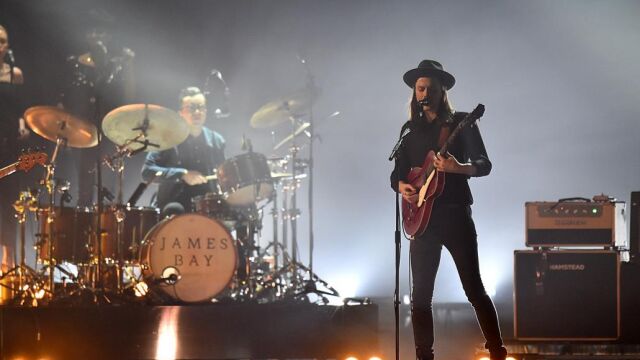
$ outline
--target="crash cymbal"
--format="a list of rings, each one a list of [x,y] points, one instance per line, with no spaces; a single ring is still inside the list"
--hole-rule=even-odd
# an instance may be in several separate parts
[[[251,126],[255,128],[264,128],[274,126],[284,122],[288,121],[292,118],[298,118],[304,115],[308,112],[309,108],[318,92],[318,90],[304,90],[268,103],[264,105],[254,113],[250,121]]]
[[[59,108],[51,106],[36,106],[30,108],[25,111],[24,117],[27,123],[34,132],[43,137],[51,141],[56,142],[58,138],[62,138],[66,140],[66,145],[70,147],[79,148],[89,148],[97,145],[98,141],[97,127],[85,120],[71,114]]]
[[[279,143],[273,147],[273,151],[278,149],[285,144],[290,141],[295,137],[306,131],[305,130],[312,125],[308,122],[305,122],[297,128],[294,133],[295,134],[291,134],[286,137]],[[307,133],[310,138],[310,135],[307,131]]]
[[[189,136],[189,127],[186,121],[177,113],[171,110],[157,105],[132,104],[120,107],[107,114],[102,122],[102,128],[106,136],[117,145],[124,146],[134,151],[143,148],[145,141],[149,144],[144,151],[156,151],[168,149],[183,142]],[[145,127],[145,119],[149,120]]]

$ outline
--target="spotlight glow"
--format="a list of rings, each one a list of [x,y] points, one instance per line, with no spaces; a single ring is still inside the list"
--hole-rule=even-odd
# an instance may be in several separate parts
[[[157,344],[156,349],[156,354],[155,358],[159,360],[175,360],[177,353],[177,334],[179,314],[180,307],[171,307],[162,313],[160,323],[159,323]]]
[[[349,356],[344,359],[345,360],[358,360],[358,358],[354,356]]]
[[[494,266],[483,266],[481,270],[481,274],[483,283],[486,291],[489,296],[492,297],[496,296],[497,287],[500,277],[500,273],[498,269]]]

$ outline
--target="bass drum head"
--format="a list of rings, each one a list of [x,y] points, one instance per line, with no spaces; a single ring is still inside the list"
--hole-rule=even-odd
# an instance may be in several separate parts
[[[161,290],[177,300],[188,302],[200,302],[210,300],[226,288],[232,279],[236,269],[237,259],[237,252],[231,235],[224,225],[217,221],[199,214],[183,214],[165,220],[155,226],[146,236],[141,254],[141,263],[145,276],[153,282],[158,283]],[[174,284],[170,284],[166,279],[175,273],[178,277]]]

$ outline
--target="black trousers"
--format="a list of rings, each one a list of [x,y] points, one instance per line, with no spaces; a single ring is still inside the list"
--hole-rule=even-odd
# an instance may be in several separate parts
[[[469,206],[442,205],[434,207],[427,231],[410,243],[411,266],[413,278],[412,318],[417,358],[422,359],[433,359],[434,328],[433,323],[432,302],[435,280],[440,261],[443,244],[451,254],[454,261],[466,295],[475,310],[477,318],[486,341],[486,348],[490,351],[492,359],[503,359],[506,355],[499,328],[497,314],[492,301],[486,292],[480,276],[478,254],[477,237],[474,223],[471,216],[471,210]]]

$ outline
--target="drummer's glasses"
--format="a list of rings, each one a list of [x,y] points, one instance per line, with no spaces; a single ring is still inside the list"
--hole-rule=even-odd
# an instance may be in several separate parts
[[[191,104],[183,106],[183,109],[189,111],[190,113],[194,113],[197,111],[204,112],[207,110],[206,105],[200,104]]]

